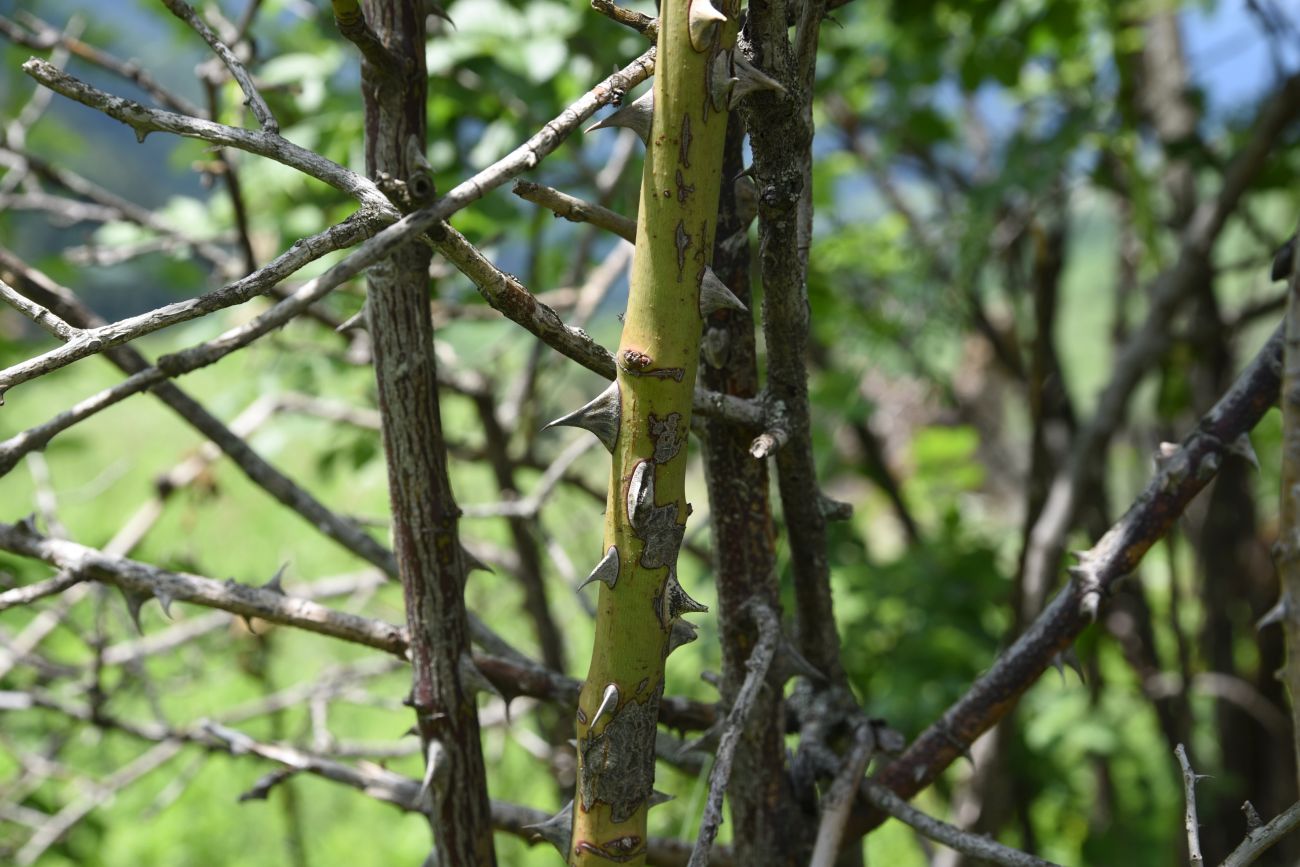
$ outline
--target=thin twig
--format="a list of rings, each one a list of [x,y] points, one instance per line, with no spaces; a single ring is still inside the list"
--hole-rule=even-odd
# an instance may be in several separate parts
[[[1059,867],[1053,863],[1003,845],[991,839],[967,832],[927,815],[912,807],[887,788],[868,780],[862,788],[870,802],[884,812],[908,825],[926,837],[974,858],[1010,867]]]
[[[658,34],[658,19],[643,14],[617,5],[610,0],[591,0],[591,4],[594,9],[614,21],[637,31],[652,43],[656,42]]]
[[[31,865],[47,850],[61,839],[65,833],[97,807],[107,802],[117,792],[164,764],[181,751],[183,745],[174,741],[164,741],[151,748],[67,805],[38,829],[17,853],[15,863],[19,865]]]
[[[864,720],[857,726],[849,753],[826,794],[821,800],[821,818],[809,867],[832,867],[838,858],[846,823],[850,813],[854,795],[866,769],[867,764],[876,747],[873,729],[870,723]]]
[[[396,566],[391,552],[352,522],[340,517],[256,453],[243,438],[173,383],[164,382],[150,391],[185,421],[214,443],[254,483],[280,503],[299,515],[311,526],[356,556],[395,576]],[[69,290],[0,248],[0,269],[8,271],[17,288],[29,297],[34,296],[65,319],[82,328],[98,327],[105,324]],[[128,345],[110,349],[104,354],[112,363],[127,373],[134,373],[150,367],[146,359]],[[122,554],[130,551],[110,548],[111,552]]]
[[[0,298],[49,333],[66,341],[75,339],[83,332],[65,322],[46,308],[28,299],[19,293],[2,280],[0,280]]]
[[[564,355],[607,379],[615,378],[615,366],[612,354],[580,328],[566,325],[555,310],[539,301],[516,277],[499,269],[467,239],[448,224],[440,222],[428,234],[440,252],[471,280],[490,305]],[[762,402],[696,388],[693,410],[705,416],[724,418],[734,423],[752,428],[762,427],[767,412]]]
[[[376,214],[360,211],[339,224],[299,241],[262,268],[225,286],[194,298],[172,304],[98,328],[71,333],[64,345],[0,371],[0,395],[15,386],[112,347],[126,343],[169,326],[194,319],[247,301],[265,293],[272,287],[307,265],[334,251],[350,246],[368,237],[376,228]],[[355,275],[346,271],[340,282]]]
[[[1204,862],[1200,844],[1195,791],[1195,786],[1200,778],[1193,770],[1183,745],[1177,744],[1175,751],[1182,773],[1185,802],[1184,824],[1191,867],[1200,867]]]
[[[1135,570],[1146,553],[1182,513],[1188,502],[1214,478],[1232,443],[1253,428],[1278,399],[1282,357],[1282,335],[1279,328],[1234,383],[1156,473],[1122,518],[1082,557],[1079,576],[1059,592],[1039,616],[978,680],[897,758],[878,774],[877,780],[905,799],[922,789],[1015,705],[1016,699],[1048,668],[1052,661],[1091,621],[1080,604],[1086,596],[1108,594],[1115,583]],[[884,819],[879,811],[865,807],[858,801],[850,829],[856,836],[865,833]]]
[[[573,222],[586,223],[605,229],[633,243],[636,239],[636,221],[598,204],[584,200],[547,186],[524,180],[516,180],[512,192],[519,197],[551,210],[555,215]]]
[[[229,47],[224,44],[188,3],[183,0],[162,0],[173,14],[185,22],[201,36],[226,67],[245,95],[246,101],[263,130],[268,133],[277,134],[279,129],[278,124],[246,69]]]
[[[52,566],[111,584],[136,597],[157,598],[166,610],[173,601],[189,602],[271,622],[292,625],[305,630],[375,648],[405,658],[406,642],[402,629],[395,625],[334,610],[307,600],[288,597],[282,593],[233,582],[220,582],[199,576],[165,570],[137,561],[111,556],[73,542],[43,537],[25,526],[0,523],[0,548],[44,561]]]
[[[1248,187],[1267,164],[1267,156],[1300,110],[1300,75],[1292,75],[1282,85],[1260,111],[1248,140],[1226,171],[1217,195],[1197,208],[1190,219],[1175,263],[1157,278],[1151,291],[1147,318],[1120,349],[1110,381],[1099,397],[1093,418],[1077,435],[1070,458],[1057,474],[1031,531],[1024,555],[1023,580],[1027,593],[1044,599],[1066,535],[1073,522],[1081,490],[1119,425],[1132,394],[1154,362],[1163,356],[1170,343],[1170,323],[1208,271],[1210,254],[1230,216],[1235,212]],[[1097,596],[1085,595],[1081,602],[1095,615]]]
[[[758,637],[746,666],[747,673],[726,720],[710,777],[710,787],[697,839],[687,867],[705,867],[710,863],[711,849],[722,819],[722,800],[730,780],[735,751],[746,727],[750,713],[764,683],[774,656],[780,632],[779,622],[773,612],[763,604],[751,604],[750,611],[758,631]]]
[[[53,164],[11,142],[0,145],[0,153],[9,153],[33,174],[106,209],[102,213],[82,202],[70,203],[79,206],[77,211],[65,214],[68,219],[98,221],[123,220],[147,228],[165,238],[169,238],[192,249],[195,253],[218,268],[226,268],[230,261],[230,254],[222,247],[206,239],[186,234],[175,222],[110,191],[73,171]],[[38,201],[35,205],[53,210],[54,203],[42,205]],[[58,203],[67,203],[66,199],[58,198]],[[69,205],[58,205],[65,209]]]
[[[1228,856],[1222,863],[1220,867],[1247,867],[1252,864],[1269,848],[1278,842],[1284,836],[1300,825],[1300,801],[1276,817],[1266,825],[1250,830],[1243,841]]]
[[[371,181],[318,154],[294,144],[276,133],[243,129],[199,118],[148,107],[136,102],[101,91],[37,58],[30,58],[21,68],[35,80],[68,98],[100,111],[132,128],[141,142],[150,132],[165,132],[243,150],[269,158],[307,174],[357,199],[363,206],[382,212],[392,210],[391,204]]]
[[[100,67],[134,84],[147,93],[162,106],[177,112],[193,116],[202,116],[202,110],[196,105],[160,85],[149,73],[133,61],[125,61],[63,32],[30,14],[22,14],[22,23],[30,32],[25,31],[15,22],[0,16],[0,33],[15,43],[34,49],[46,51],[61,47],[83,60]]]
[[[482,505],[468,505],[461,508],[465,518],[509,517],[532,518],[537,516],[549,495],[575,461],[596,444],[597,440],[589,436],[577,438],[557,456],[538,481],[532,492],[523,498]]]
[[[178,601],[226,611],[241,617],[259,619],[378,649],[405,660],[407,644],[403,629],[391,623],[331,609],[302,597],[288,596],[276,590],[171,571],[69,542],[47,538],[24,526],[0,523],[0,549],[38,559],[52,566],[115,586],[138,597],[155,597],[166,606]],[[492,655],[474,654],[474,663],[506,695],[524,695],[575,706],[581,683],[530,661],[472,620],[473,639]],[[717,721],[712,705],[667,695],[660,702],[660,720],[676,729],[705,730]],[[115,651],[107,657],[114,664],[124,664],[126,657],[140,654]],[[328,595],[322,587],[311,595]]]
[[[48,579],[8,590],[0,594],[0,612],[16,606],[26,605],[46,597],[59,594],[85,580],[84,576],[70,572],[62,572]]]

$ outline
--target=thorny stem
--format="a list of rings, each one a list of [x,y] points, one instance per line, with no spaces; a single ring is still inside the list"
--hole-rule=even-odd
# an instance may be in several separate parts
[[[727,119],[726,98],[719,110],[708,87],[713,60],[734,37],[740,4],[726,3],[724,25],[698,19],[705,0],[670,0],[661,6],[653,117],[644,167],[630,295],[622,339],[616,356],[619,415],[610,445],[613,456],[606,513],[605,556],[599,569],[596,640],[577,715],[579,771],[568,860],[575,867],[613,863],[645,864],[646,820],[653,783],[656,709],[664,686],[664,664],[674,624],[683,614],[702,609],[681,588],[675,571],[689,506],[684,497],[686,448],[702,321],[699,305],[701,286],[711,255],[721,178],[722,148]]]
[[[330,582],[318,582],[303,591],[308,595],[294,596],[268,588],[166,570],[116,554],[110,549],[127,547],[120,544],[101,550],[40,535],[26,525],[0,524],[0,549],[41,561],[83,581],[95,581],[114,586],[137,598],[153,597],[167,604],[182,602],[291,627],[382,651],[403,660],[409,657],[408,639],[403,628],[388,622],[335,610],[315,603],[311,598],[332,592]],[[473,655],[474,664],[508,698],[525,695],[572,709],[576,702],[581,685],[577,680],[524,660],[490,653]],[[677,730],[705,731],[718,721],[715,706],[671,695],[659,702],[660,722]],[[121,649],[109,648],[104,664],[117,665],[126,663]]]

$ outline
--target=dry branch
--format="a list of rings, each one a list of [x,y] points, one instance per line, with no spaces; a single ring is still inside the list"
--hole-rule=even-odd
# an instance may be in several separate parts
[[[580,199],[550,187],[528,181],[516,180],[512,192],[519,197],[553,211],[555,215],[576,222],[584,222],[607,230],[631,242],[635,242],[636,226],[635,221],[598,204]]]
[[[731,779],[732,763],[739,742],[744,733],[759,692],[764,686],[780,635],[780,626],[773,611],[760,604],[750,605],[750,613],[756,623],[759,637],[751,652],[745,679],[726,718],[710,777],[710,786],[697,839],[688,867],[706,867],[710,862],[710,854],[722,817],[722,800]]]
[[[76,361],[134,340],[169,326],[194,319],[245,302],[261,295],[302,268],[328,254],[360,242],[374,233],[379,223],[377,214],[361,211],[346,220],[315,235],[295,242],[289,249],[260,269],[228,285],[195,298],[175,303],[104,326],[59,336],[67,341],[64,345],[0,371],[0,399],[14,386],[59,369]],[[348,274],[326,288],[326,291],[354,275]],[[300,311],[295,306],[281,324]]]

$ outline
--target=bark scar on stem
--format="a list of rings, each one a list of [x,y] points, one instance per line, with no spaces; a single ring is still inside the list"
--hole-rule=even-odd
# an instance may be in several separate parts
[[[686,168],[690,169],[689,153],[689,149],[692,138],[690,116],[687,112],[683,116],[678,158],[681,165]]]
[[[681,413],[673,412],[662,418],[651,412],[648,417],[649,434],[654,445],[654,450],[652,460],[657,464],[665,464],[678,454],[684,439],[681,427]]]
[[[679,220],[675,230],[675,242],[677,253],[678,270],[677,281],[681,282],[683,275],[686,258],[686,250],[692,246],[692,238],[685,230],[684,220]]]
[[[672,379],[678,382],[682,382],[685,372],[683,368],[652,368],[653,360],[650,356],[633,349],[626,349],[619,355],[619,367],[627,374],[631,376],[643,376],[661,379]]]
[[[580,743],[583,765],[589,771],[580,777],[579,793],[584,811],[589,813],[598,802],[609,804],[611,811],[611,820],[615,823],[625,822],[633,816],[653,793],[654,752],[639,749],[638,745],[653,739],[656,726],[657,702],[653,697],[645,702],[629,700],[599,734],[590,734]]]
[[[628,520],[634,533],[644,544],[639,563],[643,568],[652,569],[667,567],[675,561],[684,533],[685,525],[677,523],[677,506],[672,503],[662,506],[655,505],[654,462],[643,460],[637,464],[632,474],[627,495],[627,508]]]
[[[611,841],[602,847],[597,844],[584,840],[577,843],[574,850],[580,854],[588,853],[596,855],[602,859],[618,863],[628,862],[645,854],[645,847],[641,837],[634,835],[628,835]]]
[[[694,185],[687,184],[682,171],[679,168],[676,172],[677,198],[680,204],[684,204],[688,198],[696,189]]]

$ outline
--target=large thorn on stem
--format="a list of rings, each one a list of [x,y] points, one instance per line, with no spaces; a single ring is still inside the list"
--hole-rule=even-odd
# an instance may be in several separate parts
[[[615,586],[619,576],[620,560],[618,549],[614,546],[610,546],[604,556],[592,571],[586,580],[578,587],[579,591],[595,581],[600,581],[604,583],[612,590]]]
[[[706,318],[713,313],[722,310],[746,311],[748,309],[721,280],[711,268],[705,267],[701,282],[699,300],[699,306],[701,317]]]
[[[567,856],[568,848],[572,833],[573,800],[569,800],[568,804],[553,816],[544,822],[532,825],[523,826],[523,830],[532,831],[555,847],[562,855]]]
[[[585,132],[589,133],[595,130],[616,127],[625,127],[631,129],[648,145],[653,114],[653,90],[650,90],[633,101],[624,105],[613,113],[587,128]]]
[[[712,43],[719,24],[727,20],[726,16],[716,8],[710,0],[691,0],[688,15],[688,33],[691,45],[696,51],[701,52],[708,50]]]
[[[618,383],[613,381],[608,388],[591,401],[573,412],[544,425],[543,430],[556,426],[566,426],[577,427],[587,430],[595,435],[612,454],[617,440],[620,419],[621,407]]]

